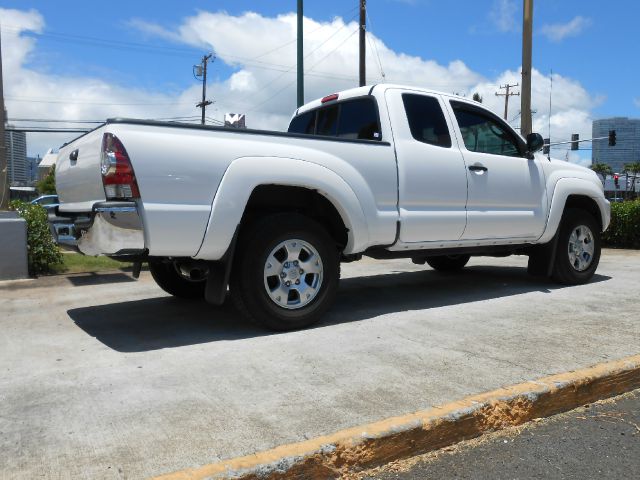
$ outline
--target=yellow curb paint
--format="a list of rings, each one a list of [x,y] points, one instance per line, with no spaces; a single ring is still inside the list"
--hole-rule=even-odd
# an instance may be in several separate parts
[[[297,443],[277,447],[267,451],[156,477],[155,480],[192,480],[230,478],[246,480],[263,479],[319,479],[334,478],[346,473],[385,464],[391,461],[428,452],[492,431],[524,423],[533,419],[570,410],[579,406],[626,392],[640,387],[640,354],[620,360],[601,364],[584,369],[555,375],[472,396],[441,406],[356,427]]]

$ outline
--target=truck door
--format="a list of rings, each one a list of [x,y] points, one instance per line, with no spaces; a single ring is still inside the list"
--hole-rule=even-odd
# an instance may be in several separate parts
[[[544,173],[539,160],[527,158],[525,154],[526,148],[524,141],[501,119],[485,109],[467,102],[451,100],[450,105],[457,122],[457,134],[460,139],[460,146],[468,168],[467,225],[462,240],[512,238],[521,240],[536,239],[542,234],[546,220],[546,193]]]
[[[441,96],[403,90],[390,89],[386,93],[391,117],[398,164],[399,182],[400,239],[402,243],[457,240],[462,236],[466,223],[467,179],[465,163],[454,136],[449,115],[445,115]]]

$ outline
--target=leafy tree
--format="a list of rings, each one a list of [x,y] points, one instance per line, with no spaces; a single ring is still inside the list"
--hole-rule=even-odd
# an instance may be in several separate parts
[[[624,165],[624,172],[631,178],[631,182],[633,195],[637,194],[636,193],[636,179],[640,173],[640,162],[631,162],[633,163],[628,163]]]
[[[55,177],[55,164],[51,169],[47,176],[37,183],[37,190],[41,195],[56,194]]]
[[[472,97],[473,100],[477,102],[482,103],[483,101],[483,99],[481,95],[477,92],[475,92]]]
[[[603,163],[599,162],[594,164],[590,167],[596,174],[600,175],[602,179],[603,187],[604,187],[607,175],[613,175],[613,171],[610,165]]]

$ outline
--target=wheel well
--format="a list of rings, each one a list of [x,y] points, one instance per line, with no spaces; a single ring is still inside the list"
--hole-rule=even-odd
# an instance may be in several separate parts
[[[573,208],[580,209],[584,210],[588,212],[594,217],[602,231],[602,216],[598,206],[596,202],[591,198],[587,196],[577,195],[570,195],[567,199],[565,206],[565,210],[569,208]]]
[[[348,237],[348,231],[339,213],[329,200],[315,190],[302,187],[275,185],[261,185],[254,189],[248,201],[242,220],[242,225],[248,224],[265,214],[287,212],[296,212],[312,218],[324,226],[335,241],[342,248],[347,245]]]

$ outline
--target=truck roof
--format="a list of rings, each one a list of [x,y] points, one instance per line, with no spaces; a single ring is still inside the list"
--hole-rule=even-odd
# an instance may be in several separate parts
[[[428,93],[443,95],[460,98],[462,100],[468,100],[463,97],[453,94],[426,88],[399,84],[384,83],[382,84],[378,84],[363,86],[335,92],[338,96],[338,100],[343,100],[373,94],[374,89],[377,92],[381,90],[383,91],[389,89],[403,89]],[[325,96],[311,101],[298,108],[293,115],[296,116],[304,112],[321,106]]]

